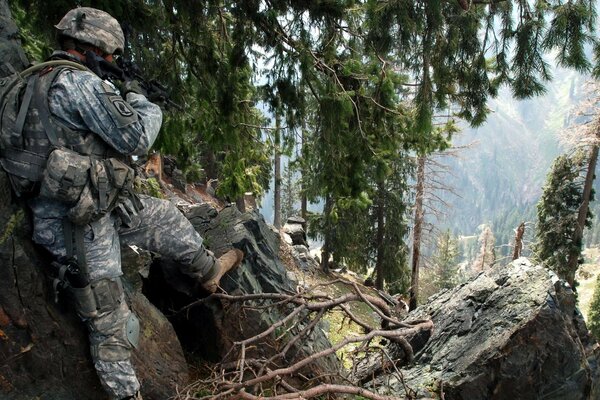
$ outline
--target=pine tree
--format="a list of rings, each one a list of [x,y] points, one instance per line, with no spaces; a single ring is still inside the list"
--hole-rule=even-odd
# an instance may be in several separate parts
[[[588,329],[593,333],[596,338],[600,338],[600,275],[596,281],[595,288],[591,304],[590,305],[589,314],[587,324]]]
[[[442,289],[448,289],[454,287],[458,282],[458,266],[457,268],[459,254],[458,243],[456,239],[448,229],[439,235],[437,241],[437,247],[431,261],[431,265],[434,271],[434,283],[437,288]]]
[[[582,187],[580,179],[581,157],[571,157],[567,155],[560,155],[554,162],[543,189],[543,193],[537,205],[538,224],[536,230],[536,241],[534,245],[534,251],[536,256],[543,264],[557,273],[559,277],[565,280],[574,288],[576,270],[568,267],[569,256],[574,253],[580,256],[582,243],[575,236],[577,227],[578,211],[583,199]]]

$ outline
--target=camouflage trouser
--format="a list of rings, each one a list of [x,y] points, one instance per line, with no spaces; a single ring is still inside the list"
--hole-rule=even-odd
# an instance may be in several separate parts
[[[188,271],[190,275],[199,277],[206,273],[212,265],[203,262],[198,269],[197,254],[205,252],[200,235],[196,232],[191,224],[175,206],[167,201],[142,195],[141,200],[144,207],[130,225],[125,227],[115,215],[107,215],[85,227],[84,243],[86,260],[92,282],[104,279],[116,278],[122,275],[120,245],[134,245],[160,254],[177,262],[185,267],[195,262],[195,270]],[[97,349],[103,346],[120,346],[129,349],[133,348],[123,336],[123,327],[131,313],[124,300],[115,309],[101,313],[96,317],[87,321],[95,366],[103,386],[112,398],[119,399],[135,394],[140,387],[131,363],[129,353],[121,360],[103,360]],[[44,246],[57,257],[66,255],[62,218],[45,218],[46,214],[34,209],[34,241]],[[213,264],[215,259],[210,256]]]

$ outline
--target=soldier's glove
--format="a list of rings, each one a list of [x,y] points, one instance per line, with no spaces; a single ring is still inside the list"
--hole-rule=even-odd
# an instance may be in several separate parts
[[[123,97],[124,97],[129,93],[135,93],[143,95],[146,97],[148,96],[147,92],[140,82],[137,80],[128,80],[130,81],[125,81],[123,85]]]

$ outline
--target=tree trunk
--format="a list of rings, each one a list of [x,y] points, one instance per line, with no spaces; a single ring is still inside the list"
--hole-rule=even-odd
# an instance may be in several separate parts
[[[380,290],[383,290],[384,280],[384,257],[385,247],[384,243],[385,237],[385,189],[384,180],[378,182],[377,215],[377,239],[376,245],[377,251],[376,268],[375,266],[376,276],[375,287]]]
[[[416,197],[413,236],[412,263],[411,285],[410,289],[409,310],[413,310],[417,307],[419,288],[419,273],[420,251],[421,240],[424,216],[423,202],[424,194],[425,166],[425,156],[420,156],[418,159]]]
[[[236,205],[238,209],[241,213],[245,213],[246,212],[245,195],[243,195],[237,199],[236,200]]]
[[[583,199],[578,211],[577,225],[574,234],[574,242],[581,244],[583,240],[583,234],[587,217],[589,210],[589,206],[591,199],[598,155],[599,151],[599,146],[594,145],[591,152],[585,179],[583,191]],[[568,272],[567,281],[574,288],[575,275],[579,265],[579,259],[581,255],[581,246],[578,246],[576,251],[572,251],[569,255],[567,266],[568,266]]]
[[[306,185],[305,181],[306,177],[304,172],[303,165],[305,163],[301,163],[301,180],[300,178],[301,186],[301,217],[307,222],[307,214],[308,200],[306,194]],[[303,125],[302,130],[301,140],[302,150],[302,154],[304,155],[305,148],[306,136],[305,130]],[[306,225],[304,230],[308,232]]]
[[[218,171],[216,157],[213,151],[207,150],[204,158],[206,175],[207,182],[211,180],[215,180],[218,179]]]
[[[522,222],[518,227],[516,230],[515,235],[515,243],[512,260],[515,260],[521,256],[521,254],[523,247],[523,238],[525,230],[525,222]]]
[[[329,272],[330,245],[332,232],[331,223],[331,212],[333,208],[333,201],[331,195],[327,195],[324,211],[324,242],[321,254],[322,257],[321,262],[321,266],[323,271],[328,274]]]
[[[275,137],[274,144],[274,211],[274,227],[279,230],[282,226],[281,221],[281,184],[282,180],[281,171],[281,131],[280,116],[278,110],[276,110],[275,121],[276,121],[276,125],[274,133]]]

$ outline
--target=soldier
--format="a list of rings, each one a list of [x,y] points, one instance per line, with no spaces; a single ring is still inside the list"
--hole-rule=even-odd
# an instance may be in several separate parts
[[[90,284],[81,290],[74,289],[77,311],[88,326],[92,358],[102,385],[112,399],[141,399],[139,392],[140,386],[130,360],[132,350],[136,343],[136,319],[125,302],[121,280],[120,245],[134,244],[167,257],[181,265],[181,270],[209,292],[216,291],[223,274],[240,264],[244,255],[239,249],[230,250],[217,260],[203,245],[203,240],[184,216],[168,201],[134,194],[121,188],[114,197],[115,175],[130,178],[130,171],[123,167],[127,155],[144,155],[156,140],[162,121],[162,113],[159,106],[149,101],[139,83],[129,81],[119,95],[115,88],[90,71],[57,65],[39,72],[38,93],[47,97],[47,107],[43,99],[28,112],[37,111],[50,140],[52,134],[59,147],[91,160],[92,190],[84,189],[75,206],[52,196],[40,194],[29,201],[34,220],[33,239],[57,257],[74,256],[87,273]],[[97,56],[109,61],[124,49],[124,35],[118,22],[107,13],[97,9],[81,7],[68,12],[56,26],[61,49],[53,54],[52,60],[66,60],[85,65],[88,57]],[[59,185],[73,184],[77,179],[77,169],[69,165]],[[81,204],[94,204],[92,217],[77,215]],[[51,179],[53,164],[49,159],[44,178]],[[107,184],[102,176],[111,178]],[[66,162],[63,155],[58,162]]]

